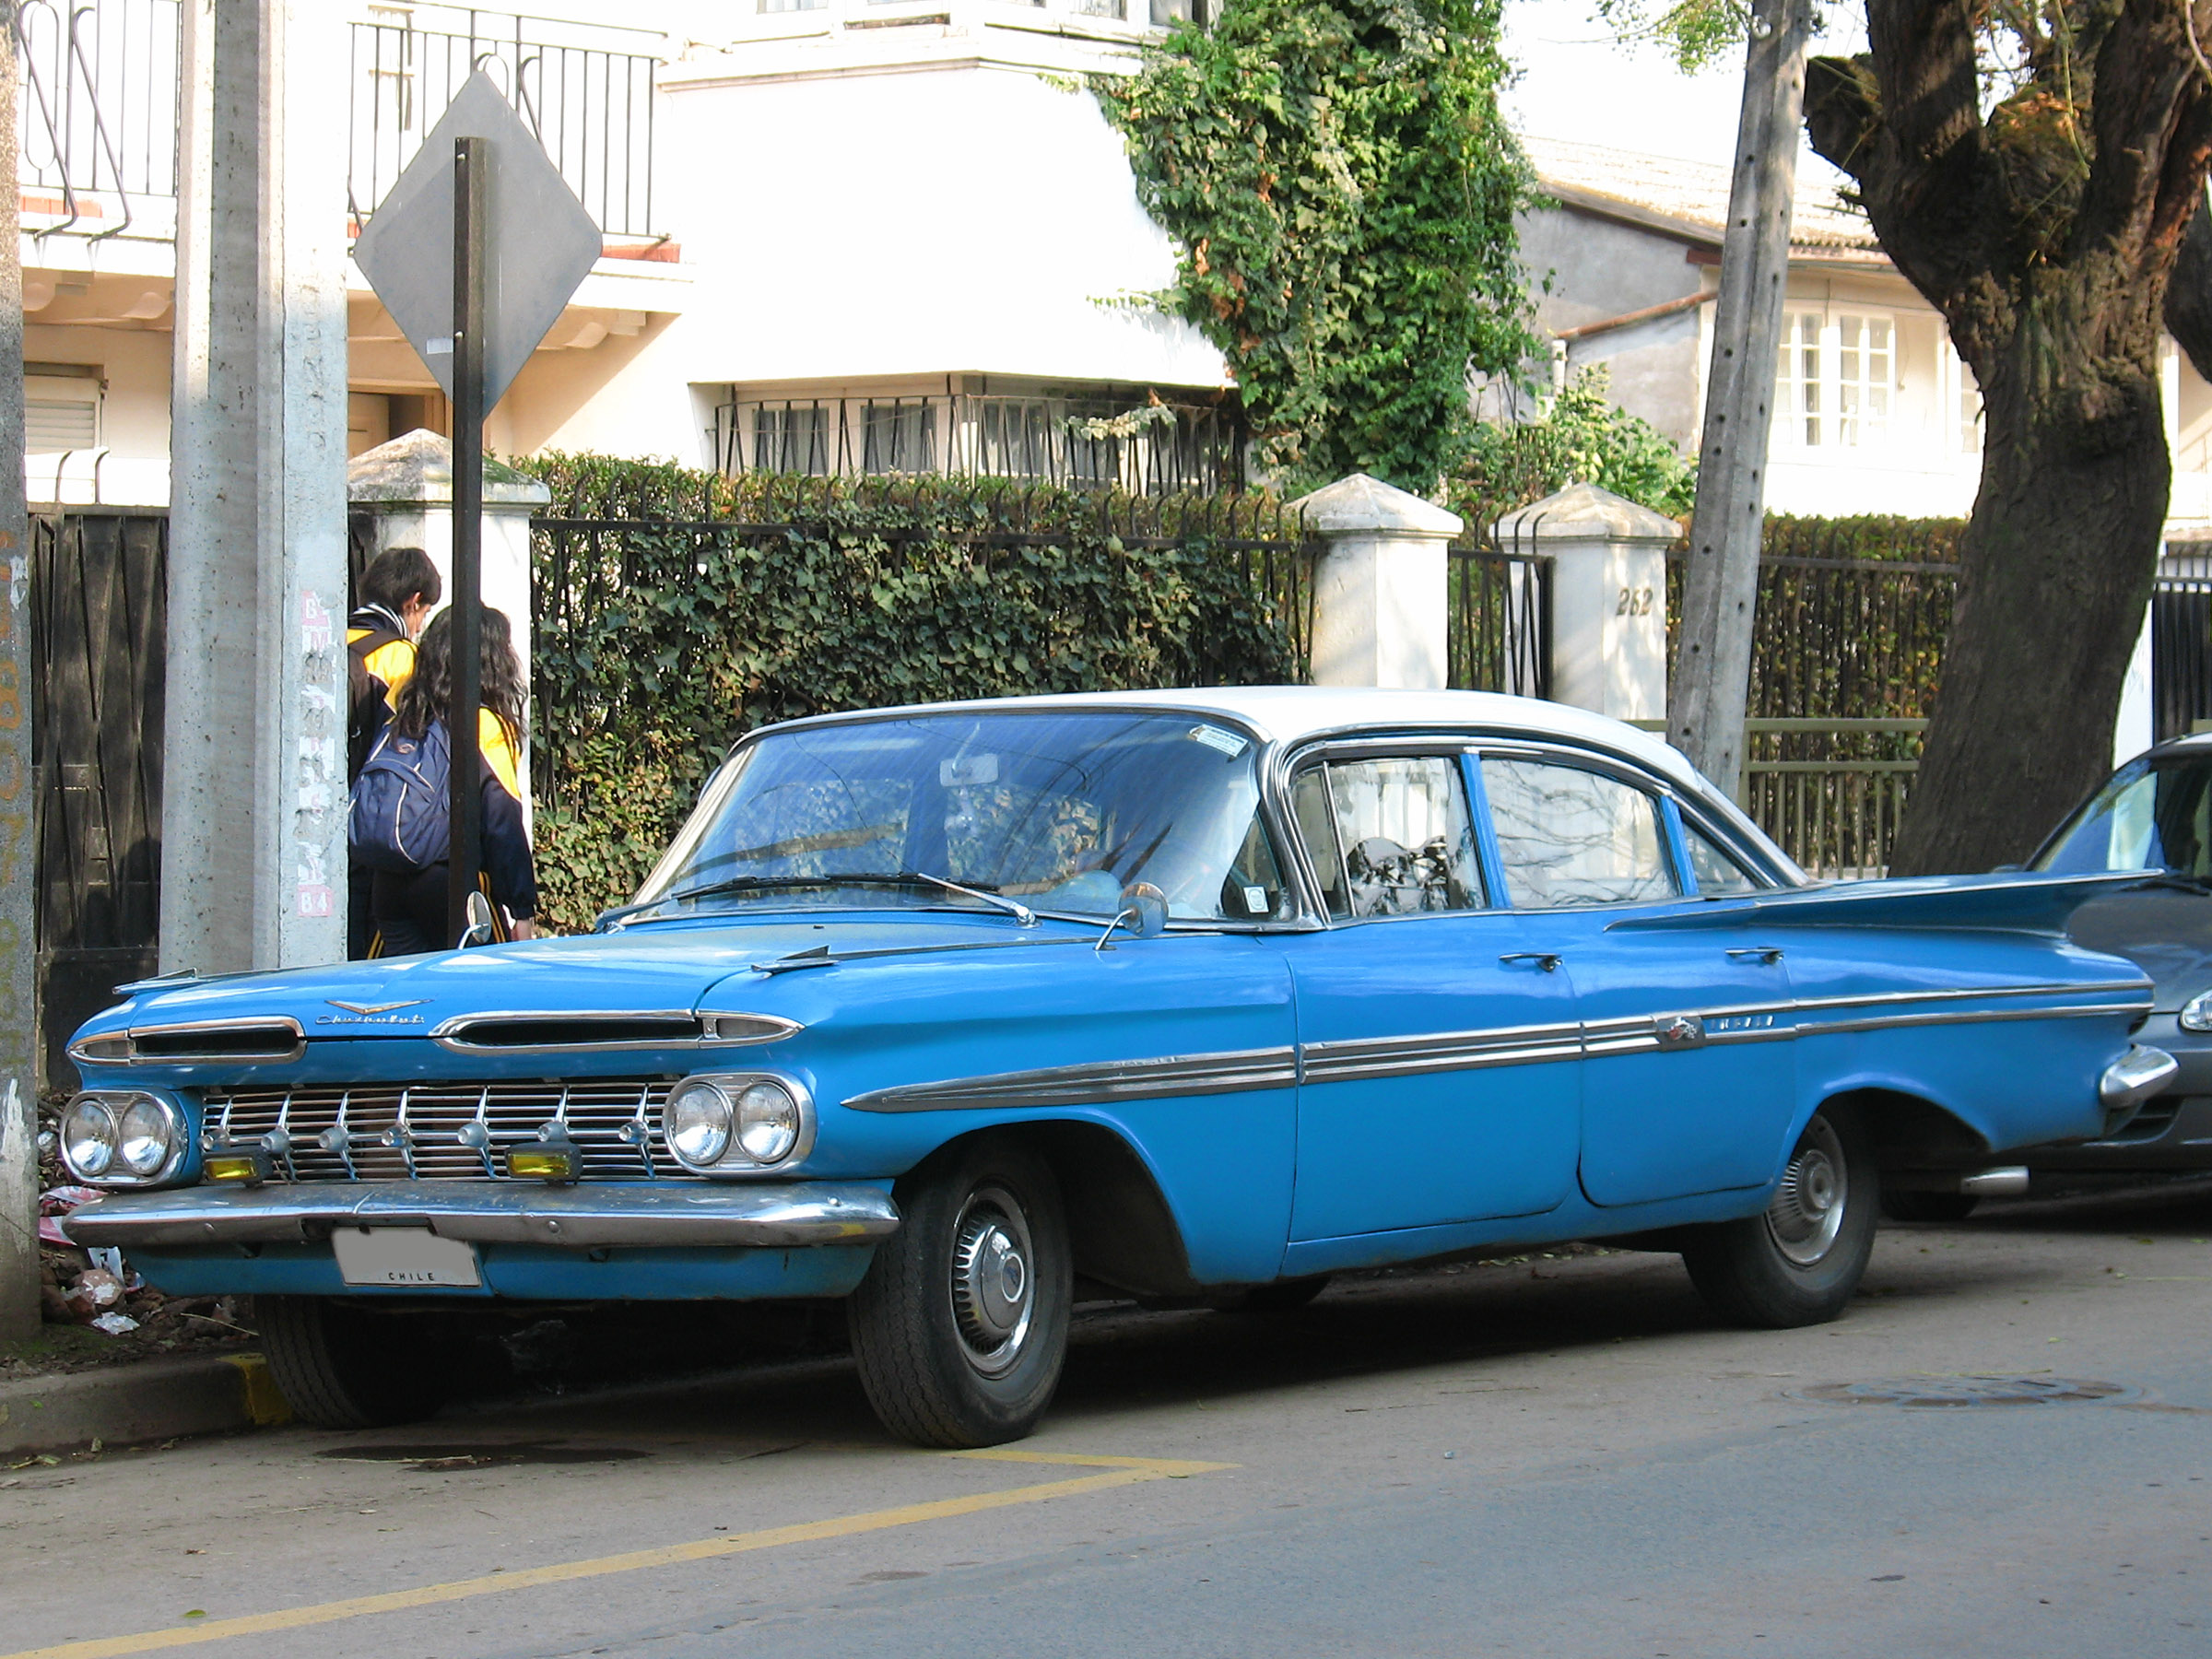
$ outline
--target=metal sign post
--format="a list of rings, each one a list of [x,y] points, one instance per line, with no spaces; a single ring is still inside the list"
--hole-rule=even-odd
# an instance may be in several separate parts
[[[483,423],[559,316],[601,252],[601,233],[531,132],[488,74],[478,69],[456,96],[356,242],[354,260],[453,405],[453,530],[451,589],[453,665],[449,714],[451,848],[447,918],[448,940],[463,936],[468,894],[477,889],[481,865],[480,709]]]
[[[478,886],[482,800],[480,787],[481,550],[485,348],[484,204],[488,144],[479,137],[460,137],[453,143],[453,463],[452,697],[449,717],[449,818],[451,840],[445,938],[455,942],[465,935],[467,895]]]

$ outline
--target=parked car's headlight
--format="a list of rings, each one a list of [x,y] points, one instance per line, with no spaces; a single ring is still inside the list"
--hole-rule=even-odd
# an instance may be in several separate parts
[[[97,1097],[79,1096],[69,1105],[62,1124],[61,1148],[64,1160],[70,1173],[80,1180],[92,1180],[105,1174],[113,1162],[118,1136],[116,1124],[106,1101]]]
[[[684,1079],[672,1092],[664,1110],[665,1142],[672,1156],[686,1168],[699,1173],[742,1174],[789,1163],[807,1151],[812,1129],[811,1101],[803,1087],[789,1079],[768,1075],[703,1075]]]
[[[2177,1018],[2182,1029],[2194,1032],[2212,1032],[2212,990],[2198,994],[2184,1005]]]
[[[186,1147],[187,1134],[181,1112],[171,1101],[147,1092],[86,1092],[74,1098],[64,1116],[60,1139],[64,1163],[78,1179],[127,1185],[150,1183],[172,1174]]]
[[[685,1166],[700,1170],[714,1165],[729,1147],[734,1115],[728,1097],[715,1082],[697,1077],[678,1086],[665,1106],[666,1138],[671,1153]]]

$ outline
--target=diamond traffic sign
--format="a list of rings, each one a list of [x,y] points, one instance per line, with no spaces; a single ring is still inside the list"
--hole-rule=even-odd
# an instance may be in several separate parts
[[[560,313],[602,252],[602,235],[535,136],[488,75],[479,68],[466,82],[359,235],[353,258],[449,398],[453,397],[453,182],[455,140],[474,137],[490,142],[485,215],[485,410],[495,406]]]

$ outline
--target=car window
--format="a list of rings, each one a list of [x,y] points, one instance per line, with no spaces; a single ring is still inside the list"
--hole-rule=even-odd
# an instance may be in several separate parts
[[[1546,909],[1641,901],[1677,896],[1677,886],[1667,862],[1657,804],[1651,794],[1607,775],[1565,765],[1504,757],[1485,757],[1482,773],[1511,904],[1517,908]]]
[[[1762,884],[1747,872],[1734,857],[1687,818],[1683,825],[1688,850],[1689,866],[1700,896],[1717,896],[1761,891]]]
[[[2119,771],[2039,861],[2038,868],[2065,873],[2141,870],[2162,870],[2193,877],[2212,877],[2212,762],[2196,755],[2158,761],[2137,760]]]
[[[1392,757],[1327,762],[1300,772],[1293,783],[1294,812],[1332,917],[1353,918],[1482,908],[1486,901],[1457,759],[1442,757]]]

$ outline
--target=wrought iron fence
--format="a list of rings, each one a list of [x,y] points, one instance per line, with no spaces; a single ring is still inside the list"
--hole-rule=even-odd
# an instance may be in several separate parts
[[[1134,389],[1128,393],[1058,395],[987,394],[725,402],[717,408],[715,440],[719,469],[727,477],[773,473],[843,478],[931,474],[1004,478],[1141,496],[1212,495],[1243,488],[1247,428],[1235,404],[1169,403]]]
[[[1538,698],[1551,695],[1551,559],[1535,552],[1534,529],[1509,548],[1480,535],[1461,540],[1449,548],[1448,629],[1448,684],[1452,688],[1491,691]]]
[[[155,971],[158,928],[166,626],[167,514],[163,510],[102,510],[36,513],[32,519],[33,768],[37,806],[35,924],[43,1078],[50,1087],[68,1087],[76,1075],[63,1049],[76,1025],[112,1001],[111,987]]]
[[[2162,559],[2150,608],[2154,742],[2187,735],[2212,718],[2212,554],[2171,552]]]
[[[1743,805],[1751,817],[1810,874],[1831,880],[1877,877],[1886,874],[1898,825],[1917,768],[1926,721],[1921,718],[1813,719],[1756,718],[1747,722]]]
[[[180,18],[178,0],[25,0],[14,10],[21,82],[18,96],[18,183],[31,230],[103,239],[129,234],[173,237],[177,171]]]
[[[665,40],[656,31],[590,25],[453,6],[416,6],[397,23],[367,22],[351,25],[349,207],[356,223],[364,225],[470,75],[480,67],[493,76],[606,236],[653,237],[654,81],[659,54],[646,44]],[[424,9],[452,20],[450,29],[417,28]]]

